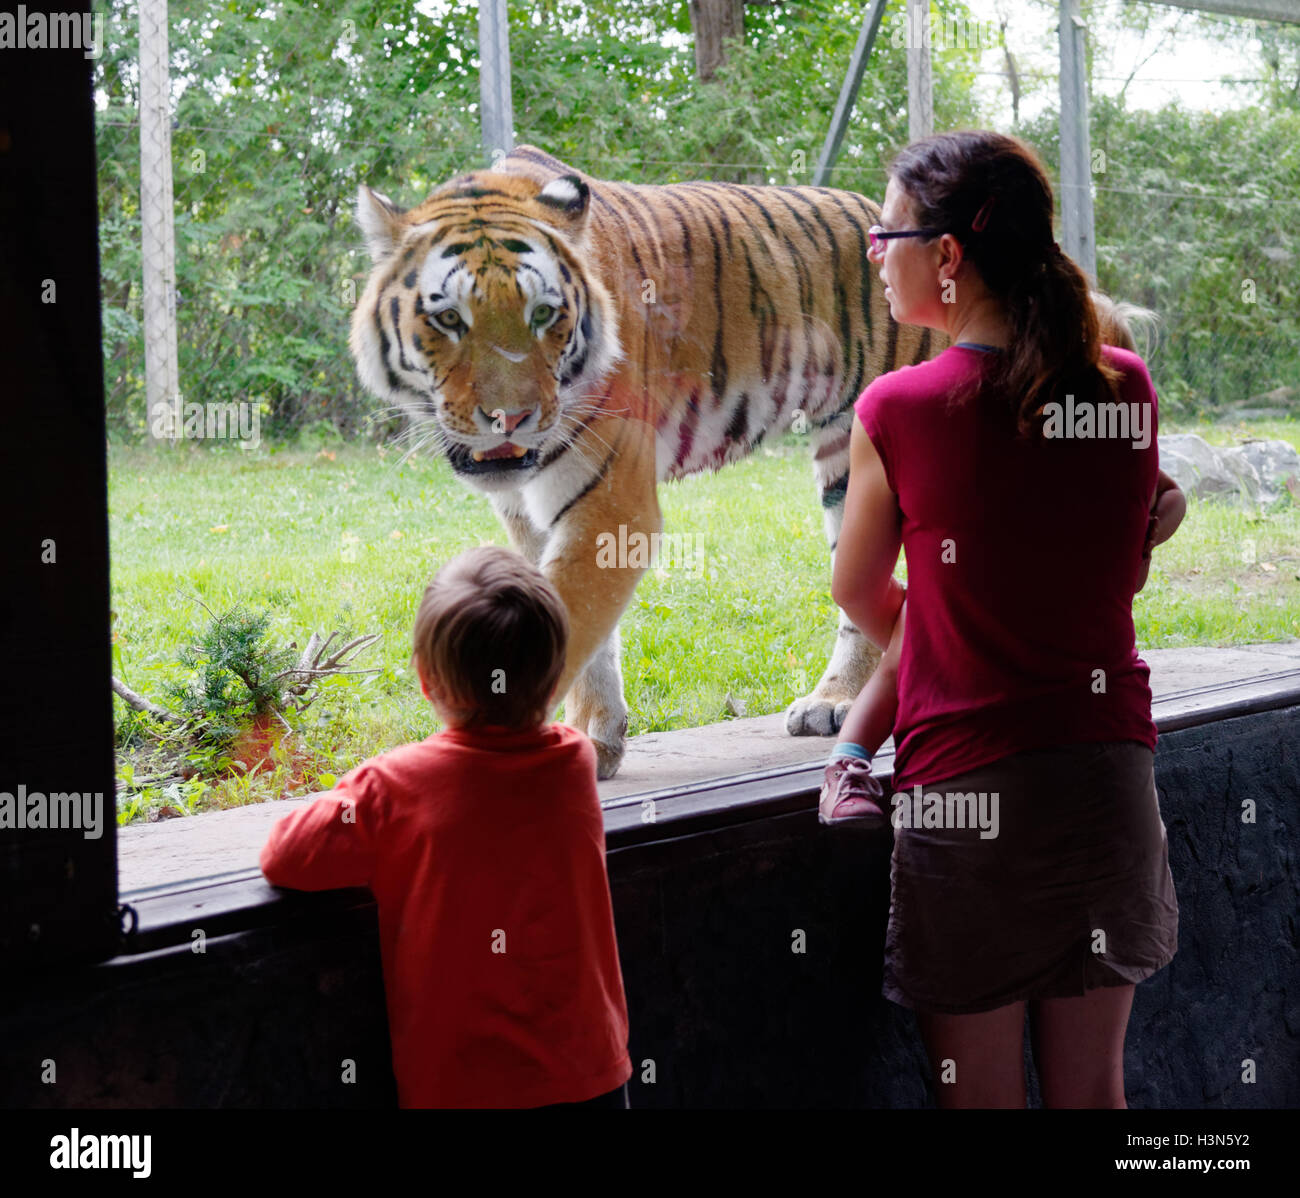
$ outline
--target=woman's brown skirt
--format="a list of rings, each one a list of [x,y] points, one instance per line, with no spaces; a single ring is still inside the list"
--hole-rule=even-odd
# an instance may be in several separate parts
[[[894,796],[890,907],[882,992],[887,999],[924,1012],[953,1014],[983,1012],[1022,999],[1079,996],[1094,988],[1140,982],[1170,962],[1177,949],[1178,907],[1168,863],[1166,831],[1159,811],[1151,750],[1136,741],[1056,745],[1012,755],[964,774]]]

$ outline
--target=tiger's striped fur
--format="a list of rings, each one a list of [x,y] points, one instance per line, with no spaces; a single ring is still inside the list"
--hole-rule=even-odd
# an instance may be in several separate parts
[[[486,169],[454,178],[409,213],[362,187],[357,210],[375,265],[353,319],[351,344],[361,379],[376,395],[405,409],[420,435],[436,441],[463,482],[488,494],[515,547],[540,566],[566,603],[571,625],[570,648],[558,694],[565,696],[566,720],[587,733],[597,748],[600,778],[613,777],[622,758],[627,724],[619,657],[618,622],[644,569],[600,569],[596,537],[662,531],[656,484],[740,458],[775,431],[807,431],[832,556],[841,526],[854,400],[876,375],[936,355],[948,342],[942,335],[892,321],[875,266],[867,259],[867,229],[879,221],[879,205],[851,192],[800,186],[751,186],[698,182],[656,187],[593,179],[526,145]],[[879,656],[841,611],[836,644],[820,682],[786,711],[792,734],[833,734]]]

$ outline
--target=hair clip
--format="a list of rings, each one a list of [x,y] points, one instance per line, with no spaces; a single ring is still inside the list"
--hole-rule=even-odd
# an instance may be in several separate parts
[[[987,225],[990,212],[994,203],[995,197],[990,195],[985,201],[977,213],[971,224],[972,231],[977,232],[982,232]]]

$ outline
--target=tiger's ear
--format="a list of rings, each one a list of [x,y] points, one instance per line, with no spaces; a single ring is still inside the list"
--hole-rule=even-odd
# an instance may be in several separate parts
[[[386,196],[364,185],[360,185],[357,196],[356,219],[363,233],[372,261],[376,265],[385,260],[395,249],[400,231],[398,220],[405,213]]]
[[[589,188],[577,175],[566,175],[550,181],[537,195],[538,202],[554,210],[575,222],[580,221],[586,212],[589,200]]]

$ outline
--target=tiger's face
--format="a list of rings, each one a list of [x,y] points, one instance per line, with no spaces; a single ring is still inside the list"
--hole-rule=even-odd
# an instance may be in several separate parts
[[[351,347],[360,379],[370,391],[406,412],[416,446],[436,442],[459,477],[482,491],[519,488],[578,428],[578,413],[593,403],[601,382],[621,356],[615,307],[603,285],[584,269],[583,235],[590,192],[577,176],[565,176],[542,188],[523,178],[481,171],[452,181],[415,209],[404,213],[385,197],[363,186],[359,191],[357,213],[374,267],[352,320]]]

